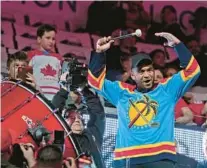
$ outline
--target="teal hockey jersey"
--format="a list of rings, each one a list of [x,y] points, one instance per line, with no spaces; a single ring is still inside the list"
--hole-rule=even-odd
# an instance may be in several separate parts
[[[114,163],[115,167],[140,164],[167,159],[174,161],[176,161],[176,154],[174,136],[174,108],[176,103],[179,99],[194,83],[200,74],[200,68],[196,60],[184,45],[183,43],[179,43],[175,48],[181,63],[181,66],[185,68],[171,77],[162,81],[154,88],[150,91],[142,94],[136,87],[119,81],[113,82],[105,79],[106,68],[105,63],[105,57],[104,53],[98,53],[92,52],[88,73],[88,83],[100,94],[117,107],[118,123],[118,129],[116,137],[116,142],[114,154]],[[155,123],[157,127],[152,127]]]

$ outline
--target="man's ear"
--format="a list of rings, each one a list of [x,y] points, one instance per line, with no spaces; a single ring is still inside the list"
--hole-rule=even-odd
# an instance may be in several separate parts
[[[9,67],[7,65],[7,73],[10,74],[10,64]]]
[[[132,68],[131,74],[131,78],[135,81],[135,73],[133,69]]]
[[[37,37],[37,42],[39,45],[41,41],[41,37]]]

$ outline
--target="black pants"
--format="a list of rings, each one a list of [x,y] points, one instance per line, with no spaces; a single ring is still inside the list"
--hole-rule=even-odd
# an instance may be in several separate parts
[[[127,167],[127,165],[121,168],[191,168],[191,166],[189,165],[181,165],[176,163],[169,160],[162,160],[160,161],[149,163],[137,165],[128,165]]]

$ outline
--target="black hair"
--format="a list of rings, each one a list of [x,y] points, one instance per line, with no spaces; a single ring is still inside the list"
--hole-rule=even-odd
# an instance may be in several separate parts
[[[65,53],[63,56],[63,57],[68,58],[74,58],[75,56],[75,54],[71,53]]]
[[[121,62],[129,60],[131,57],[132,56],[126,55],[122,55],[121,57],[120,55],[120,60]]]
[[[44,147],[39,150],[37,156],[37,164],[43,166],[48,166],[56,164],[62,162],[62,158],[63,158],[62,152],[60,148],[54,145],[48,145]]]
[[[162,68],[154,67],[154,70],[158,70],[162,73],[163,77],[165,76],[164,69]]]
[[[44,35],[45,32],[55,31],[55,34],[57,32],[55,27],[51,26],[53,25],[46,24],[44,24],[40,26],[39,27],[37,30],[37,37],[41,37],[40,38]]]
[[[24,61],[28,62],[28,58],[26,53],[23,51],[19,51],[13,54],[11,54],[8,56],[7,63],[7,68],[9,68],[9,67],[13,61],[19,60],[20,61]]]
[[[156,49],[154,50],[151,52],[150,52],[149,56],[150,56],[152,60],[156,54],[160,52],[164,55],[165,55],[164,51],[160,49]]]
[[[167,77],[166,72],[167,74],[168,69],[171,69],[169,68],[174,69],[178,72],[180,70],[179,66],[178,66],[176,61],[168,64],[167,63],[164,69],[164,77]]]
[[[177,19],[177,12],[175,8],[171,5],[166,5],[162,8],[161,13],[161,18],[164,23],[163,17],[166,10],[167,9],[168,9],[173,13],[176,15],[176,21]]]

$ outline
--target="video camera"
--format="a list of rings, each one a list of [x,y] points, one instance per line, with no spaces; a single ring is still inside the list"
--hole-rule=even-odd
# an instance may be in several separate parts
[[[81,90],[86,86],[87,82],[87,71],[88,69],[86,64],[81,63],[76,59],[78,58],[73,57],[67,64],[67,69],[69,73],[69,74],[66,78],[66,82],[70,91],[76,91]]]

